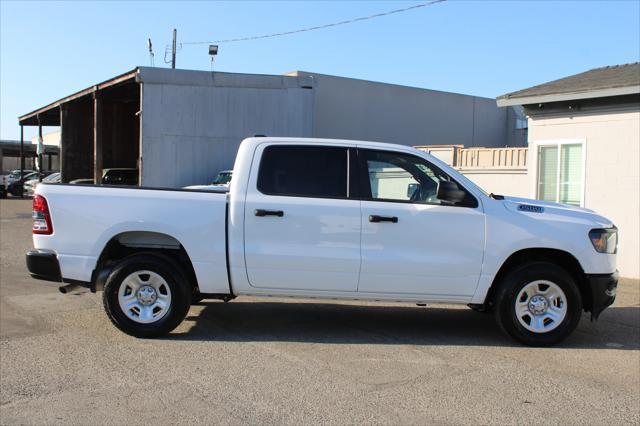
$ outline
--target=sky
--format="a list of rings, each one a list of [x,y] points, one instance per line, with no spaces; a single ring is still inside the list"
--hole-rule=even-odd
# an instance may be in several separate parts
[[[640,61],[640,1],[448,1],[406,12],[322,30],[261,40],[220,44],[214,70],[229,72],[279,74],[299,70],[379,81],[494,98],[502,94],[602,66]],[[70,94],[142,65],[150,65],[146,39],[152,38],[155,54],[155,66],[167,67],[163,57],[166,45],[170,45],[173,27],[178,30],[178,43],[215,40],[280,32],[341,21],[419,4],[415,1],[185,2],[160,1],[48,2],[0,1],[0,139],[19,139],[20,133],[17,117]],[[211,70],[208,45],[182,45],[177,54],[177,68]],[[25,126],[25,140],[37,133],[36,128]]]

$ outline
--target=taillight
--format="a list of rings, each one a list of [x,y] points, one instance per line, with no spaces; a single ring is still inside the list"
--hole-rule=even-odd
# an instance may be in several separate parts
[[[33,198],[33,210],[32,215],[33,221],[32,230],[33,234],[52,235],[53,230],[50,213],[46,199],[40,195],[35,195]]]

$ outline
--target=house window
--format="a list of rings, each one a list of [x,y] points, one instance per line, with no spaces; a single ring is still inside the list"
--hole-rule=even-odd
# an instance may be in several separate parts
[[[545,143],[538,146],[537,198],[543,200],[583,206],[584,170],[584,142],[571,142]]]

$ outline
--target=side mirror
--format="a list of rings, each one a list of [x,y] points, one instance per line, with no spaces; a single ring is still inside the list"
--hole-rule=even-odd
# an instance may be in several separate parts
[[[453,203],[457,203],[462,201],[465,199],[466,195],[465,191],[461,190],[455,182],[451,181],[440,181],[437,188],[437,198],[442,201]]]
[[[420,190],[420,185],[417,183],[409,183],[407,189],[407,197],[408,199],[412,199],[415,193]]]

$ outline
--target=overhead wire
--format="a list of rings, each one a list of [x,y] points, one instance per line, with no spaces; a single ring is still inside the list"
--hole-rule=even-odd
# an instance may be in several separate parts
[[[217,44],[257,40],[262,39],[284,36],[323,29],[359,22],[400,13],[407,12],[413,10],[430,6],[447,1],[448,0],[432,0],[427,2],[403,8],[388,11],[371,15],[321,25],[294,30],[260,35],[234,38],[209,41],[182,42],[180,45]]]

